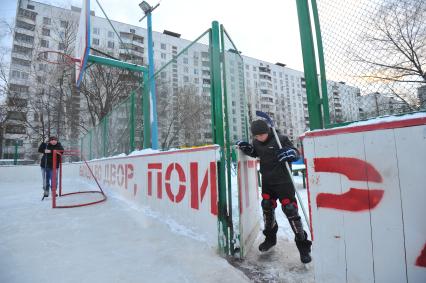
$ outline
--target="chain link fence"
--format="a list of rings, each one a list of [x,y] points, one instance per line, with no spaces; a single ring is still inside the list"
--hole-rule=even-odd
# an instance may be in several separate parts
[[[364,0],[356,1],[316,0],[318,14],[321,31],[329,107],[331,124],[360,120],[374,117],[420,111],[426,111],[426,0]]]
[[[143,124],[142,101],[142,89],[139,88],[131,92],[129,96],[112,109],[113,110],[104,117],[97,126],[91,129],[81,140],[81,151],[83,156],[87,159],[92,159],[117,155],[122,153],[127,154],[136,149],[142,149],[143,141]]]
[[[210,29],[203,33],[195,40],[191,42],[187,41],[177,40],[169,45],[164,45],[160,55],[160,60],[156,62],[156,69],[155,78],[157,98],[158,134],[158,145],[162,149],[178,148],[200,146],[213,143],[211,117],[211,101],[210,90],[211,86],[210,75],[211,71],[210,62],[209,39]]]

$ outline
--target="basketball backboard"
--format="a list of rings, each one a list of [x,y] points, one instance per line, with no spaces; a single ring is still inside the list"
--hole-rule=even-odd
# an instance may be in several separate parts
[[[90,13],[90,0],[82,0],[82,4],[79,23],[78,27],[78,31],[76,37],[75,52],[74,56],[77,60],[75,64],[76,70],[76,85],[78,88],[81,83],[86,66],[90,50],[90,35],[91,27],[90,22],[91,24]]]

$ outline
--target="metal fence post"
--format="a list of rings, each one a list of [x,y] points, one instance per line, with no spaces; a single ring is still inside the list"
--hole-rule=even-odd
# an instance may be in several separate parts
[[[312,34],[309,9],[307,0],[296,0],[299,23],[299,27],[302,49],[306,87],[307,96],[310,127],[311,130],[324,128],[323,127],[321,108],[321,102],[317,77],[317,72],[313,39]]]
[[[129,121],[130,125],[129,124],[130,134],[130,152],[133,152],[135,149],[135,93],[133,90],[130,97],[130,117]]]
[[[212,117],[214,132],[214,142],[220,146],[221,153],[220,160],[218,163],[218,189],[219,201],[218,205],[219,245],[220,253],[223,255],[229,255],[229,237],[228,233],[229,225],[228,221],[227,200],[226,167],[224,155],[225,151],[224,128],[223,120],[222,95],[221,70],[220,33],[218,21],[212,21],[212,30],[210,38],[210,48],[211,84],[211,92],[214,116]]]

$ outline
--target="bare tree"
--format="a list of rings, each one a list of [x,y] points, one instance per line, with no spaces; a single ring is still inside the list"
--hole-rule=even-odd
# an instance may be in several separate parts
[[[373,26],[370,33],[365,35],[363,42],[370,46],[372,51],[378,55],[374,59],[366,58],[367,56],[359,57],[362,61],[370,65],[374,71],[370,77],[382,80],[387,80],[396,82],[417,83],[426,83],[426,74],[425,70],[426,66],[426,1],[422,0],[412,0],[408,1],[393,0],[389,1],[385,1],[380,8],[374,15],[371,22]]]
[[[133,90],[138,88],[138,84],[141,80],[140,76],[141,74],[120,69],[103,66],[96,64],[86,70],[85,79],[80,86],[80,90],[86,101],[88,109],[89,123],[94,127],[121,101],[129,97],[132,91]]]
[[[1,45],[0,48],[0,158],[3,154],[3,139],[5,126],[7,122],[8,118],[9,107],[6,99],[9,89],[8,77],[9,69],[9,63],[5,57],[9,56],[10,52],[9,47]],[[0,17],[0,42],[3,43],[3,40],[9,36],[10,36],[13,30],[12,27],[8,21]]]
[[[205,97],[199,94],[196,86],[191,84],[178,88],[177,92],[167,92],[167,83],[162,83],[157,81],[158,91],[158,112],[160,133],[162,138],[161,143],[161,148],[169,148],[174,145],[191,146],[200,145],[206,141],[202,131],[206,125],[206,118],[208,115],[210,120],[210,102],[205,99]]]
[[[74,86],[74,66],[66,63],[64,56],[53,53],[43,53],[43,51],[50,50],[58,50],[64,54],[71,56],[74,48],[74,43],[77,26],[75,21],[60,16],[54,18],[49,29],[49,45],[41,41],[35,46],[33,54],[33,63],[30,75],[35,83],[33,86],[33,94],[29,96],[28,110],[25,121],[27,127],[31,129],[30,137],[33,141],[37,141],[49,135],[54,134],[58,135],[60,139],[77,141],[78,135],[78,131],[75,121],[78,121],[78,111],[75,103],[79,98]],[[43,31],[37,30],[36,34]],[[41,38],[39,33],[38,37]]]

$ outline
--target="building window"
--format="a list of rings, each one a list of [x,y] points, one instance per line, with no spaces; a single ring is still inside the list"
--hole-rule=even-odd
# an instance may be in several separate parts
[[[161,53],[161,59],[166,59],[167,57],[165,53]]]
[[[108,45],[107,43],[108,47],[108,48],[112,48],[113,50],[114,46],[114,42],[112,41],[108,41]]]
[[[16,41],[30,44],[33,44],[34,40],[34,37],[32,36],[27,35],[19,33],[15,33],[15,39]]]
[[[26,116],[26,114],[22,112],[14,111],[9,111],[7,114],[8,119],[15,120],[24,121]]]
[[[11,134],[24,134],[26,133],[25,128],[23,125],[6,125],[6,133]]]
[[[108,31],[108,37],[110,38],[114,38],[114,32],[112,31]]]
[[[41,71],[46,71],[47,69],[47,65],[45,64],[39,64],[39,66],[38,70]]]
[[[183,58],[183,63],[186,64],[188,64],[188,58],[186,57]]]
[[[46,36],[50,36],[50,30],[46,28],[43,28],[42,31],[42,35]]]
[[[23,9],[20,8],[18,11],[18,16],[20,16],[34,21],[36,18],[37,13],[27,10]]]
[[[15,65],[18,65],[28,67],[31,65],[31,61],[18,58],[16,58],[12,57],[12,59],[11,63]]]
[[[45,17],[43,17],[43,24],[48,25],[52,24],[51,23],[51,18]]]
[[[68,22],[66,21],[61,20],[60,22],[60,26],[63,28],[67,28],[68,26]]]
[[[99,39],[95,38],[94,37],[92,41],[93,45],[97,45],[98,47],[99,43]]]
[[[65,50],[65,44],[63,43],[59,43],[58,45],[58,49],[61,50]]]
[[[20,72],[15,70],[12,70],[11,74],[12,78],[20,78]]]
[[[35,25],[30,24],[22,21],[17,20],[16,23],[16,27],[19,28],[20,28],[28,30],[33,31],[35,30]]]
[[[41,47],[43,47],[48,48],[49,46],[49,41],[45,40],[42,39],[41,42]]]
[[[27,9],[32,10],[34,10],[35,9],[34,5],[29,5],[28,3],[27,8]]]
[[[183,79],[185,83],[189,82],[189,77],[188,76],[184,76]]]
[[[31,56],[32,54],[32,50],[34,49],[18,45],[14,45],[13,48],[13,52],[16,53],[23,55]]]
[[[135,34],[135,32],[136,34],[135,29],[130,29],[130,33]]]
[[[27,86],[15,84],[10,84],[9,89],[12,92],[23,93],[27,93],[29,91],[29,87]],[[14,100],[16,100],[15,98]]]
[[[100,29],[96,27],[94,27],[93,30],[93,34],[99,35],[100,33]]]
[[[162,43],[161,44],[161,49],[166,50],[166,44]]]

